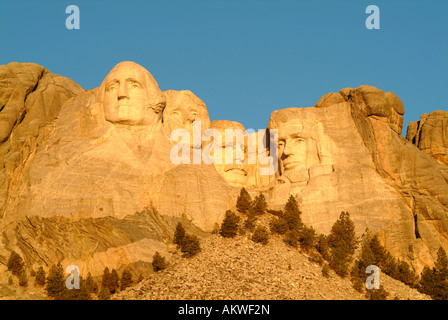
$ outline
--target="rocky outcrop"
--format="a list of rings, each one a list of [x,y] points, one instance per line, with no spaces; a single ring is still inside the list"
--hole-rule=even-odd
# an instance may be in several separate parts
[[[45,68],[33,63],[19,63],[13,62],[7,65],[0,66],[0,185],[0,213],[4,210],[10,190],[20,179],[20,172],[25,164],[30,160],[37,145],[45,140],[45,134],[43,129],[58,117],[62,105],[68,100],[84,91],[79,85],[67,78],[51,73]]]
[[[409,123],[406,135],[406,139],[412,142],[417,147],[424,152],[430,155],[441,164],[448,166],[448,111],[442,111],[438,110],[427,114],[423,114],[419,121]]]
[[[249,300],[253,299],[262,300],[362,300],[366,299],[364,294],[356,291],[348,278],[341,278],[331,271],[328,279],[322,275],[321,267],[307,255],[285,245],[281,239],[273,237],[267,245],[256,244],[247,238],[239,236],[235,239],[228,239],[218,236],[212,236],[203,242],[203,251],[191,259],[187,260],[174,253],[170,261],[171,265],[165,270],[152,275],[147,279],[134,286],[114,295],[111,299],[122,300],[233,300]],[[381,274],[380,279],[382,287],[389,293],[388,300],[429,300],[430,298],[396,280],[392,279],[386,275]]]
[[[264,192],[271,209],[281,209],[291,193],[297,198],[303,212],[303,221],[322,233],[327,233],[342,211],[349,211],[360,235],[367,229],[380,235],[380,239],[395,256],[410,262],[418,270],[431,265],[440,246],[448,250],[448,168],[438,162],[445,139],[430,139],[430,128],[440,127],[439,122],[427,119],[414,130],[422,150],[401,136],[404,108],[400,99],[392,93],[370,86],[343,89],[323,96],[314,107],[281,109],[273,112],[268,125],[269,133],[278,134],[278,144],[264,137],[263,133],[246,134],[244,144],[254,137],[262,143],[244,153],[244,158],[256,156],[257,160],[241,176],[226,176],[226,168],[239,169],[238,165],[220,168],[201,160],[208,141],[194,139],[196,121],[201,121],[200,135],[209,129],[244,128],[241,124],[223,121],[211,123],[205,103],[190,91],[160,90],[156,81],[146,69],[132,62],[122,62],[113,68],[98,88],[86,91],[71,81],[34,64],[11,64],[0,67],[1,99],[0,192],[2,235],[0,262],[4,262],[11,249],[19,251],[29,265],[49,265],[61,260],[65,265],[76,264],[85,272],[100,273],[104,266],[119,269],[128,264],[150,263],[155,250],[170,256],[170,241],[176,225],[180,220],[191,233],[204,237],[222,220],[226,210],[234,207],[240,187],[245,186],[252,195]],[[278,154],[278,161],[271,175],[261,175],[259,171],[267,165],[259,161],[261,154],[267,156],[265,146],[271,158]],[[172,141],[172,134],[177,128],[188,134],[187,141]],[[429,147],[423,141],[435,140]],[[232,145],[233,151],[241,146]]]
[[[394,95],[369,86],[362,86],[356,89],[346,88],[337,93],[327,94],[312,108],[288,108],[272,112],[269,129],[279,129],[279,164],[278,177],[280,184],[276,185],[268,192],[272,207],[280,208],[289,194],[294,194],[301,203],[304,221],[323,233],[328,233],[341,211],[349,211],[357,227],[358,234],[362,234],[366,228],[380,235],[383,242],[394,255],[410,262],[420,271],[424,265],[431,265],[439,246],[447,248],[448,178],[447,168],[437,163],[433,158],[417,149],[408,141],[400,136],[403,110],[400,99]]]

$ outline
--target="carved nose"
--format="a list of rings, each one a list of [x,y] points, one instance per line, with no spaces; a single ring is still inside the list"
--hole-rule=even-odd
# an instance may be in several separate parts
[[[126,84],[120,84],[119,89],[117,95],[118,93],[118,100],[120,100],[124,98],[129,98],[128,89]]]
[[[283,150],[283,155],[286,157],[290,156],[292,153],[290,149],[291,149],[286,143]]]

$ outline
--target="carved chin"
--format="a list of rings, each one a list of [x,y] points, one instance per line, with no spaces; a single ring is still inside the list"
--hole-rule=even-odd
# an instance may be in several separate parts
[[[309,179],[309,173],[308,169],[301,169],[295,168],[297,169],[293,169],[285,170],[285,171],[283,175],[285,177],[292,183],[300,183],[307,182]]]

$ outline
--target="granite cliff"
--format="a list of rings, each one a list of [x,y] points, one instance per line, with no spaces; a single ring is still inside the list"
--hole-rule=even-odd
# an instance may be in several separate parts
[[[245,186],[251,194],[264,193],[271,209],[280,209],[292,193],[299,201],[305,222],[321,233],[327,233],[342,211],[349,211],[360,235],[367,229],[379,234],[382,242],[394,255],[409,262],[419,271],[426,265],[431,266],[440,246],[448,250],[448,193],[447,140],[448,124],[446,112],[439,111],[423,116],[420,121],[409,125],[407,139],[402,137],[404,105],[396,95],[367,85],[326,94],[313,107],[280,109],[272,112],[267,132],[277,132],[278,142],[265,140],[263,133],[246,133],[243,125],[230,121],[210,121],[209,114],[214,111],[190,91],[160,90],[156,81],[146,69],[132,62],[122,62],[113,68],[96,90],[84,90],[71,80],[51,73],[43,67],[29,63],[11,63],[0,67],[0,211],[2,234],[0,261],[4,264],[11,249],[20,252],[29,266],[50,265],[60,260],[64,265],[77,264],[83,272],[101,273],[105,266],[119,269],[127,265],[140,265],[151,262],[155,250],[169,257],[172,252],[171,238],[177,223],[181,220],[188,231],[204,237],[222,220],[227,209],[233,209],[241,186]],[[261,143],[253,150],[244,145],[215,143],[213,153],[220,149],[241,150],[245,163],[176,163],[174,148],[181,145],[177,129],[188,135],[188,145],[183,147],[192,160],[216,140],[195,139],[195,133],[204,134],[208,129],[221,131],[228,129],[241,129],[246,143],[251,138]],[[278,161],[270,175],[259,174],[266,163],[258,160],[262,156],[272,159],[277,152]],[[256,162],[245,161],[255,155]],[[194,126],[200,120],[201,128]]]

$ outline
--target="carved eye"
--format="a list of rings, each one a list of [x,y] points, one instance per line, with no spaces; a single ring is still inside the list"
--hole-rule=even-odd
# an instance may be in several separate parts
[[[131,87],[135,89],[140,88],[142,87],[138,84],[139,83],[133,82],[131,85]]]
[[[117,89],[117,85],[116,84],[112,84],[108,86],[107,91],[117,90],[115,89]]]
[[[278,141],[278,145],[279,149],[280,147],[284,147],[285,143],[284,141]]]

